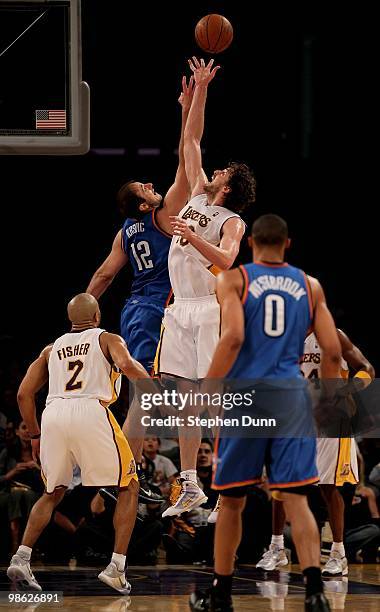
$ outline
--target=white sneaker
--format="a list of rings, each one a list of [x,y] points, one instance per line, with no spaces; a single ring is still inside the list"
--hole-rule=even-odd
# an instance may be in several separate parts
[[[256,568],[265,570],[266,571],[272,571],[280,567],[288,565],[289,561],[284,549],[281,549],[277,546],[271,544],[269,550],[267,551],[256,565]]]
[[[195,483],[191,481],[182,481],[181,486],[180,493],[178,498],[173,505],[168,508],[163,512],[162,517],[173,516],[178,515],[184,512],[187,512],[201,505],[206,502],[208,498],[204,494],[201,488]]]
[[[111,562],[98,576],[99,580],[100,580],[109,586],[113,588],[124,595],[129,595],[131,590],[131,586],[129,582],[127,582],[126,577],[124,571],[119,571],[115,563],[111,561]]]
[[[213,510],[210,514],[207,520],[208,524],[212,524],[216,523],[220,507],[220,495],[219,495],[215,506]]]
[[[35,578],[31,570],[29,561],[27,561],[17,554],[13,555],[11,560],[10,565],[7,570],[7,575],[9,579],[13,582],[19,583],[23,583],[22,586],[28,588],[39,591],[42,591],[42,587],[38,583]]]
[[[322,571],[322,576],[344,576],[348,574],[348,565],[346,557],[342,557],[340,553],[334,550],[335,551],[331,551],[330,555]]]

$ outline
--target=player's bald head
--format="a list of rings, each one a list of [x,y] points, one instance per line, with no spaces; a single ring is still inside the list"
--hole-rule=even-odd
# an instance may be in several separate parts
[[[87,293],[82,293],[77,295],[69,302],[67,310],[69,319],[74,325],[77,325],[86,322],[100,320],[100,311],[98,303],[95,297]]]

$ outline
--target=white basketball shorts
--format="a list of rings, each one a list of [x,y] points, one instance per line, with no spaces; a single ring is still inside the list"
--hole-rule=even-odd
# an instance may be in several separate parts
[[[214,354],[220,335],[220,308],[215,295],[210,295],[202,297],[189,299],[175,298],[174,303],[165,310],[160,339],[155,360],[155,373],[160,374],[170,374],[179,377],[194,380],[205,378]]]
[[[319,484],[334,484],[337,486],[341,486],[346,482],[353,484],[358,483],[358,465],[355,440],[350,438],[322,438],[317,440],[317,466],[320,479]]]
[[[40,447],[41,471],[47,493],[51,493],[59,486],[67,487],[73,478],[73,466],[78,465],[81,470],[81,477],[83,486],[112,486],[127,487],[132,479],[137,480],[135,462],[128,443],[111,411],[95,399],[54,399],[44,410],[41,421],[41,443]]]

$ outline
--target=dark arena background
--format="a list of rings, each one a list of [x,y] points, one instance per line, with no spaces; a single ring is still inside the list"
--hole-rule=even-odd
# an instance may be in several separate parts
[[[249,226],[262,213],[276,213],[287,219],[292,243],[287,260],[321,281],[336,321],[379,372],[378,305],[378,178],[374,99],[378,69],[375,60],[374,14],[369,6],[352,8],[341,2],[332,9],[329,4],[281,3],[222,2],[158,3],[82,0],[82,73],[91,90],[91,149],[85,156],[0,156],[1,240],[0,411],[8,420],[16,418],[16,390],[28,364],[56,337],[68,330],[66,304],[74,295],[85,290],[95,270],[105,258],[123,221],[115,202],[116,191],[128,179],[151,183],[163,195],[174,180],[181,114],[178,99],[183,74],[189,75],[187,57],[206,57],[194,43],[194,26],[207,13],[225,14],[234,27],[232,47],[214,58],[222,67],[209,87],[203,148],[204,167],[208,176],[231,161],[244,161],[254,169],[257,179],[257,201],[246,220]],[[158,537],[155,556],[138,559],[128,574],[133,587],[131,610],[186,610],[188,595],[196,583],[208,586],[213,560],[174,551]],[[259,510],[247,528],[254,550],[245,545],[235,587],[236,610],[303,609],[303,579],[296,558],[288,576],[258,576],[255,564],[270,539],[270,507],[264,512],[262,498]],[[45,590],[63,591],[73,608],[121,610],[127,605],[96,579],[97,568],[105,565],[103,557],[96,565],[98,550],[91,546],[91,554],[77,558],[78,574],[67,570],[73,556],[64,548],[57,524],[51,531],[64,552],[61,557],[44,542],[34,568]],[[347,584],[331,588],[337,610],[379,610],[379,553],[366,558],[355,550]],[[103,327],[118,333],[120,312],[130,288],[130,271],[123,269],[100,300]],[[5,574],[12,542],[5,511],[0,510],[0,591],[10,588]],[[362,448],[365,476],[380,460],[379,440],[373,439]],[[244,239],[238,262],[249,261],[250,252]],[[379,514],[368,513],[368,523],[379,526]],[[253,532],[267,531],[269,540],[261,543]],[[282,596],[286,607],[270,607]],[[49,49],[45,49],[44,61],[49,64]],[[287,586],[288,599],[278,586]],[[360,498],[364,506],[370,492]]]

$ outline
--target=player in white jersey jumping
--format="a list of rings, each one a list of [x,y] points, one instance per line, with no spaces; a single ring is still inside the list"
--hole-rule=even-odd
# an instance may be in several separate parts
[[[343,541],[344,529],[344,501],[338,488],[346,482],[357,485],[358,479],[358,467],[355,441],[350,438],[319,438],[317,442],[317,464],[319,479],[319,485],[328,509],[329,521],[333,536],[333,542],[329,558],[326,563],[322,572],[322,576],[348,575],[348,568]],[[285,515],[282,502],[273,497],[273,533],[270,548],[263,556],[256,567],[270,571],[289,564],[284,549],[284,541],[283,530],[285,523]],[[348,378],[349,368],[355,373],[355,377],[363,380],[363,386],[370,383],[375,374],[374,368],[362,353],[351,341],[345,333],[338,329],[338,336],[341,344],[342,352],[341,372],[343,378]],[[312,332],[305,340],[301,369],[306,378],[320,378],[321,350],[315,336]]]
[[[203,60],[192,59],[189,63],[194,75],[195,89],[184,134],[184,152],[186,173],[191,190],[191,199],[176,217],[172,217],[173,237],[169,253],[169,273],[175,299],[174,304],[166,309],[163,321],[163,330],[156,360],[156,370],[162,374],[177,376],[179,389],[182,393],[194,388],[194,382],[205,377],[219,339],[220,325],[220,310],[215,293],[215,276],[217,269],[226,270],[232,266],[239,251],[240,243],[245,231],[245,224],[238,215],[255,201],[255,178],[246,164],[232,163],[224,170],[215,170],[210,183],[202,167],[201,142],[204,126],[204,116],[208,85],[215,75],[218,67],[212,68],[213,60],[206,66]],[[187,427],[179,427],[181,461],[181,492],[177,501],[164,512],[163,516],[176,515],[202,504],[206,498],[196,482],[196,462],[201,436],[200,428],[192,427],[190,433]],[[188,405],[187,414],[197,414],[197,407]]]
[[[96,299],[88,294],[79,294],[71,300],[68,306],[68,315],[72,325],[71,331],[58,338],[53,344],[46,347],[28,369],[18,391],[18,401],[21,413],[30,433],[34,459],[41,462],[41,474],[45,483],[45,492],[32,509],[20,547],[12,558],[7,573],[10,580],[26,583],[30,589],[41,590],[30,568],[30,560],[33,546],[44,529],[48,524],[55,508],[63,498],[66,490],[72,479],[73,467],[77,464],[81,469],[82,485],[87,486],[118,486],[119,494],[114,516],[115,538],[114,552],[110,564],[99,575],[99,579],[124,595],[129,594],[131,588],[125,577],[126,553],[136,517],[138,488],[135,462],[127,441],[108,406],[117,399],[120,386],[120,370],[132,380],[147,379],[153,385],[146,370],[130,356],[124,340],[119,336],[99,329],[100,313]],[[35,395],[49,380],[49,391],[39,430],[36,414]]]

